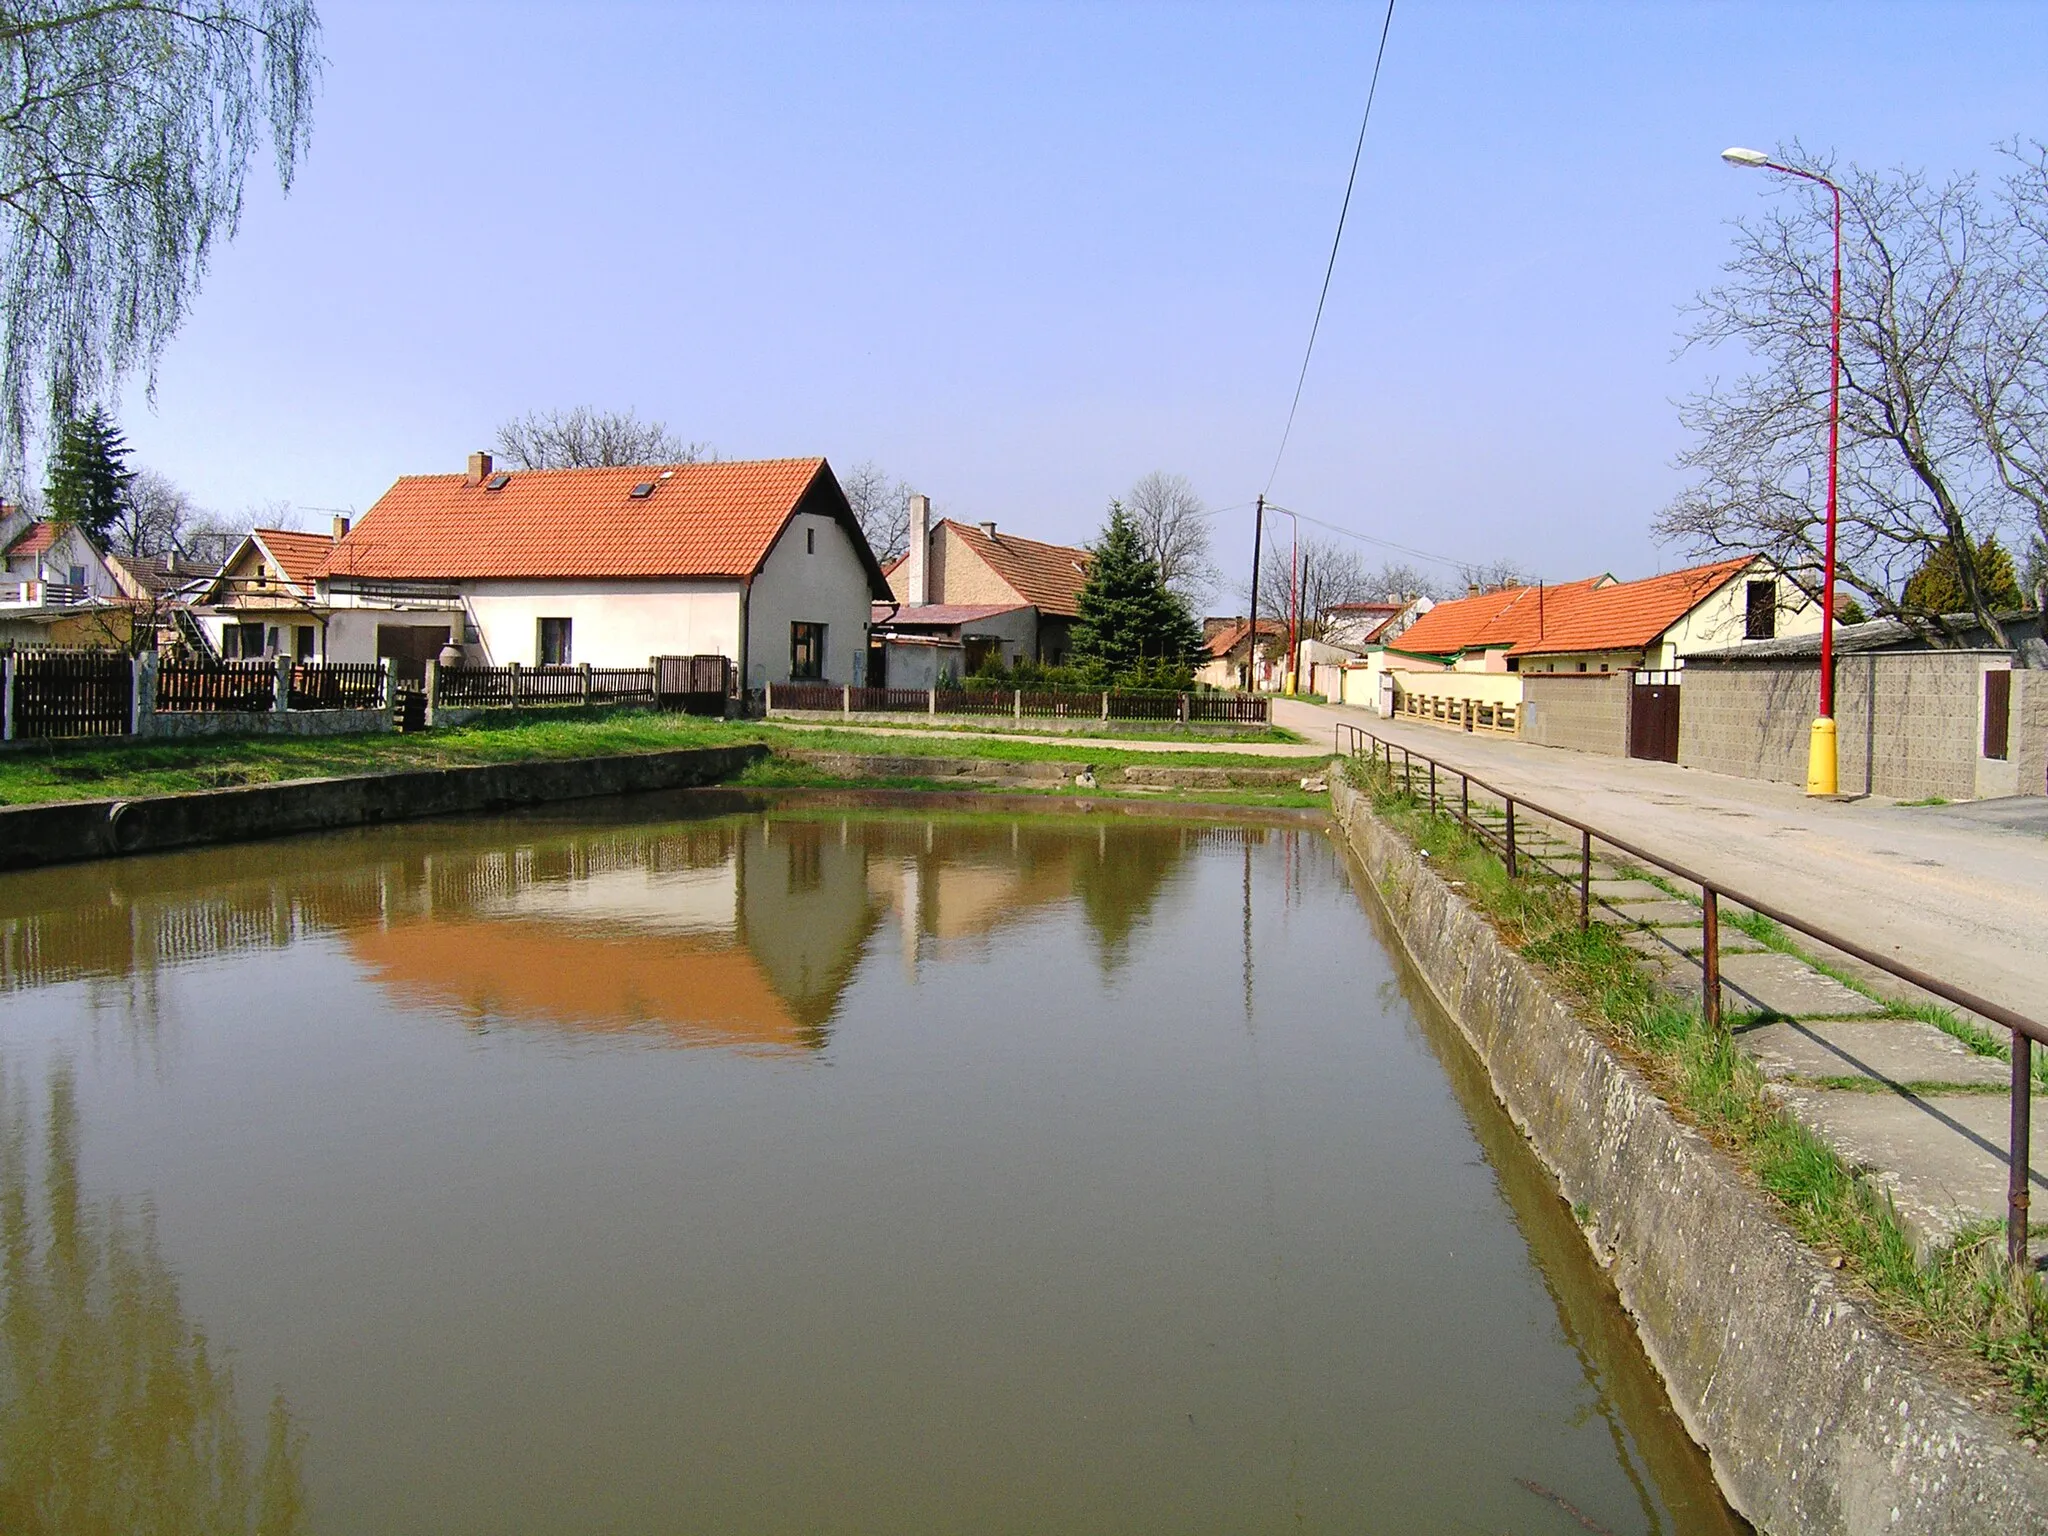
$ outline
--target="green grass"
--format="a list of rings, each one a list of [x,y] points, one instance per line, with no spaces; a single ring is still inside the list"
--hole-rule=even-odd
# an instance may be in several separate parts
[[[970,735],[1031,734],[1050,740],[1155,740],[1184,743],[1234,743],[1299,745],[1306,740],[1300,733],[1272,725],[1213,723],[1180,724],[1158,721],[1111,721],[1056,730],[1046,720],[1030,717],[1017,720],[994,718],[966,721],[944,715],[934,715],[928,724],[902,716],[873,721],[870,729],[877,734],[910,731]],[[799,725],[815,727],[824,723],[824,717],[786,724],[793,730]]]
[[[1109,784],[1088,791],[1060,781],[1018,780],[994,784],[966,782],[960,777],[880,776],[847,777],[833,774],[817,764],[775,755],[752,764],[731,782],[741,786],[769,788],[892,789],[1037,795],[1051,801],[1064,799],[1149,801],[1191,805],[1247,805],[1281,808],[1326,808],[1327,794],[1302,791],[1298,788],[1144,789]]]
[[[1951,803],[1948,798],[1938,795],[1931,795],[1923,798],[1896,802],[1900,807],[1913,808],[1945,806]]]
[[[562,711],[511,711],[485,722],[403,736],[385,733],[325,738],[251,736],[180,741],[127,741],[38,744],[0,753],[0,804],[18,805],[173,793],[317,777],[503,762],[568,758],[759,742],[781,750],[1087,763],[1101,769],[1146,765],[1258,768],[1289,767],[1296,761],[1236,753],[1184,753],[1110,748],[1055,738],[1026,741],[888,735],[841,729],[793,730],[762,722],[731,722],[647,711]],[[1237,800],[1259,792],[1232,791],[1220,798]],[[1303,773],[1321,765],[1302,761]]]
[[[1852,1277],[1895,1328],[1947,1351],[1951,1359],[1985,1361],[2005,1383],[2013,1415],[2029,1433],[2048,1429],[2048,1293],[2037,1274],[2014,1275],[2004,1260],[2003,1228],[1989,1222],[1968,1230],[1926,1262],[1921,1262],[1890,1203],[1817,1136],[1782,1111],[1760,1070],[1727,1032],[1707,1029],[1697,1004],[1679,1002],[1654,988],[1617,932],[1603,923],[1579,930],[1574,896],[1562,882],[1539,871],[1510,880],[1500,859],[1448,815],[1431,813],[1415,796],[1398,791],[1382,766],[1355,759],[1344,767],[1380,818],[1405,835],[1490,918],[1506,942],[1546,969],[1595,1027],[1636,1062],[1674,1110],[1721,1145],[1776,1200],[1793,1230]],[[1765,931],[1744,929],[1768,943]]]

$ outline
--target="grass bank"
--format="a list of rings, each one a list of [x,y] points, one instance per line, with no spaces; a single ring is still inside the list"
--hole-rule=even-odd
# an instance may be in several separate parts
[[[987,789],[1007,795],[1036,795],[1056,803],[1062,800],[1139,799],[1191,805],[1246,805],[1280,808],[1327,808],[1328,791],[1305,791],[1298,787],[1162,788],[1107,783],[1091,790],[1058,781],[1011,780],[998,785],[967,782],[958,777],[923,777],[915,775],[866,776],[855,779],[834,775],[815,764],[775,755],[752,764],[732,782],[739,785],[768,788],[887,788],[961,792]],[[1111,756],[1127,759],[1133,764],[1157,760],[1159,754],[1069,754],[1061,760],[1082,757],[1104,770],[1118,766]],[[1206,755],[1197,761],[1200,766],[1274,766],[1273,759],[1218,759]],[[1320,763],[1304,763],[1303,776],[1322,771]],[[947,756],[967,755],[962,747],[954,746]],[[990,755],[977,750],[970,755],[985,757]],[[1186,757],[1171,760],[1186,765]]]
[[[116,797],[129,798],[317,777],[594,756],[759,742],[777,748],[915,757],[977,757],[1000,761],[1083,761],[1103,767],[1197,763],[1217,767],[1273,767],[1275,760],[1248,754],[1120,750],[1054,737],[1024,742],[960,735],[925,737],[834,729],[791,729],[764,722],[732,722],[641,710],[594,714],[508,710],[502,718],[411,735],[384,734],[314,738],[256,736],[177,741],[66,742],[17,748],[0,754],[0,804],[21,805]]]
[[[1344,768],[1380,817],[1429,857],[1432,868],[1486,914],[1507,943],[1544,968],[1604,1040],[1636,1065],[1677,1114],[1709,1136],[1773,1199],[1795,1233],[1847,1275],[1894,1328],[1934,1349],[1968,1390],[1993,1392],[2031,1435],[2048,1429],[2048,1297],[2037,1274],[2015,1278],[2005,1264],[2003,1229],[1992,1224],[1967,1231],[1923,1264],[1890,1205],[1822,1140],[1779,1109],[1760,1070],[1726,1033],[1707,1029],[1697,1004],[1679,1002],[1654,987],[1616,931],[1603,923],[1579,930],[1575,892],[1541,872],[1510,879],[1501,859],[1451,817],[1398,790],[1386,768],[1356,760]]]

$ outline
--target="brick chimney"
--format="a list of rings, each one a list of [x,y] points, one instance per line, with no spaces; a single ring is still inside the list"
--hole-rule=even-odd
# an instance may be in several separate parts
[[[351,526],[351,519],[345,515],[336,515],[333,520],[333,537],[337,542],[348,534]]]
[[[493,465],[492,457],[489,453],[480,451],[470,454],[468,460],[467,483],[474,485],[481,483],[491,476]]]
[[[909,522],[907,564],[907,605],[922,606],[930,602],[929,579],[930,504],[928,496],[914,493],[909,499]]]

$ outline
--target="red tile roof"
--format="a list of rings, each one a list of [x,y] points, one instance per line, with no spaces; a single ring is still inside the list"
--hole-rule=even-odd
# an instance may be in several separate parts
[[[1603,575],[1557,586],[1514,587],[1438,603],[1388,645],[1403,654],[1447,656],[1471,649],[1510,646],[1551,628],[1559,614],[1576,599],[1609,579]]]
[[[252,529],[252,535],[278,566],[287,580],[310,594],[314,579],[336,542],[330,535],[269,528]]]
[[[1595,652],[1637,649],[1649,645],[1693,608],[1753,564],[1754,556],[1745,556],[1629,582],[1582,591],[1553,611],[1546,606],[1546,621],[1540,636],[1532,632],[1515,645],[1509,655]]]
[[[4,553],[9,557],[23,557],[40,554],[52,547],[58,535],[58,525],[47,520],[31,523],[7,548]]]
[[[337,544],[322,567],[321,575],[419,579],[651,577],[742,578],[756,573],[798,504],[821,482],[833,487],[833,511],[844,512],[844,502],[822,457],[633,467],[512,471],[502,489],[492,491],[460,474],[402,477]],[[656,487],[644,500],[631,497],[633,487],[649,482]]]
[[[949,527],[973,553],[980,557],[1025,602],[1037,607],[1042,614],[1070,617],[1078,616],[1078,597],[1086,579],[1086,567],[1091,555],[1083,549],[1031,540],[1000,531],[991,537],[982,527],[944,519],[935,527]]]
[[[1205,643],[1206,651],[1213,657],[1219,658],[1226,657],[1239,644],[1244,642],[1250,627],[1247,621],[1240,619],[1211,635]],[[1260,619],[1257,626],[1259,634],[1277,636],[1285,633],[1285,627],[1280,621],[1272,619]]]

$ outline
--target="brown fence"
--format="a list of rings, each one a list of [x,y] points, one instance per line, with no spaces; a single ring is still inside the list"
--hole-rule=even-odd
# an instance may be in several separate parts
[[[275,708],[276,666],[269,660],[215,662],[165,662],[158,671],[154,707],[160,713],[267,712]]]
[[[921,713],[989,718],[1076,719],[1178,722],[1265,723],[1269,718],[1269,701],[1262,696],[1230,693],[1057,689],[869,688],[817,683],[773,684],[770,702],[772,709],[834,712]]]
[[[653,667],[628,668],[552,667],[530,669],[514,665],[505,667],[438,667],[434,697],[437,706],[461,707],[574,704],[588,702],[654,701],[658,674]]]
[[[294,665],[290,679],[287,707],[293,710],[331,709],[370,709],[379,707],[384,701],[382,664],[372,662]]]
[[[128,735],[132,724],[133,663],[124,653],[31,651],[13,655],[10,719],[14,738],[105,737]]]
[[[634,700],[652,700],[656,695],[656,679],[654,671],[648,668],[593,668],[589,673],[589,699],[598,702],[616,702]]]
[[[664,698],[691,696],[729,696],[734,682],[732,661],[721,654],[700,654],[689,656],[661,656],[652,659],[656,670],[656,692]]]
[[[842,686],[816,683],[787,683],[772,685],[773,703],[778,707],[795,710],[843,710],[845,706],[845,690]]]

